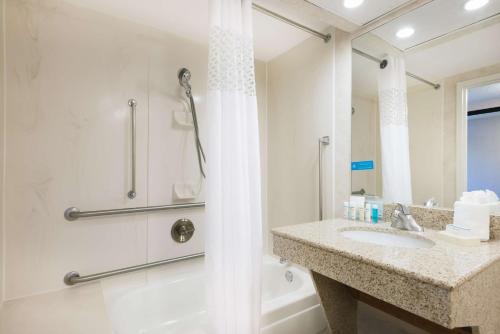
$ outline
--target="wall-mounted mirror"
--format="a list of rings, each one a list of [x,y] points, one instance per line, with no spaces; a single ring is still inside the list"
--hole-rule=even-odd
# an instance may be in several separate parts
[[[489,189],[500,193],[500,1],[489,0],[434,0],[353,40],[352,135],[352,192],[379,196],[390,202],[395,193],[404,201],[419,205],[425,204],[450,208],[463,191]]]

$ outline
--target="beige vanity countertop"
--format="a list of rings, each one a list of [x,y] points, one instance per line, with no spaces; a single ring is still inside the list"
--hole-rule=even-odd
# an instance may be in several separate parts
[[[477,326],[481,329],[480,333],[498,333],[500,326],[500,247],[500,240],[485,242],[475,246],[461,246],[439,238],[438,231],[427,229],[421,233],[404,231],[393,229],[386,223],[373,224],[342,219],[335,219],[276,228],[272,230],[273,236],[273,253],[307,268],[346,287],[350,287],[445,327],[452,329],[462,327]],[[435,243],[431,248],[409,248],[381,245],[349,239],[340,234],[346,230],[374,230],[372,229],[429,239]],[[327,296],[326,300],[331,304],[331,299]]]
[[[427,229],[421,233],[404,231],[393,229],[386,223],[374,224],[338,219],[275,228],[271,231],[274,235],[308,244],[343,256],[391,271],[445,288],[454,288],[500,259],[500,240],[484,242],[476,246],[461,246],[439,238],[436,231]],[[406,248],[386,246],[352,240],[342,236],[341,231],[363,229],[387,231],[394,233],[412,234],[418,238],[422,237],[434,241],[435,245],[429,248]]]

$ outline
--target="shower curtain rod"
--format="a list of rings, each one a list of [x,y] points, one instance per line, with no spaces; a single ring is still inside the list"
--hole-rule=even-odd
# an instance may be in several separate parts
[[[325,34],[294,21],[263,7],[253,3],[252,6],[253,9],[271,17],[291,25],[299,29],[309,33],[321,39],[326,43],[331,40],[331,34]],[[385,67],[386,61],[375,57],[357,49],[353,48],[352,50],[354,53],[364,57],[380,64]],[[406,75],[424,83],[431,86],[435,89],[439,89],[441,84],[434,83],[409,72],[406,72]]]
[[[252,2],[252,8],[257,11],[281,21],[291,25],[299,29],[309,33],[317,37],[322,39],[326,43],[331,40],[331,34],[324,34],[318,31],[301,24],[272,11],[256,4]]]
[[[383,68],[387,65],[387,61],[385,60],[380,59],[373,56],[364,52],[354,48],[352,48],[353,53],[354,53],[361,56],[378,63]],[[431,86],[436,90],[440,88],[440,84],[434,83],[425,79],[422,78],[412,73],[406,71],[406,75],[424,83]]]

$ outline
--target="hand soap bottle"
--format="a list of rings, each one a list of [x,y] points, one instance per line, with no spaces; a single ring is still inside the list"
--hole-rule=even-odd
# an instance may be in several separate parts
[[[373,204],[372,207],[372,221],[374,224],[378,223],[379,217],[378,206],[377,204]]]

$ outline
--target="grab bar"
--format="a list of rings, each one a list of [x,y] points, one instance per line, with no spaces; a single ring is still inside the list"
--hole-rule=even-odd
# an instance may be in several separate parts
[[[318,174],[319,184],[318,188],[319,194],[319,220],[323,220],[323,189],[322,185],[323,181],[323,166],[322,168],[323,162],[323,146],[329,145],[330,143],[330,138],[329,136],[325,136],[318,139],[318,159],[319,169]]]
[[[363,188],[359,189],[361,190],[356,191],[352,191],[351,194],[354,195],[365,195],[366,193],[365,189]]]
[[[136,196],[136,111],[137,101],[134,99],[129,99],[128,104],[131,110],[131,189],[127,195],[130,199],[134,199]]]
[[[190,203],[155,206],[141,207],[129,208],[111,209],[105,210],[85,211],[81,211],[75,207],[71,207],[65,210],[64,215],[65,219],[69,221],[74,221],[80,218],[86,218],[104,216],[117,215],[124,214],[145,213],[178,209],[201,207],[205,206],[205,202],[198,202],[194,203]]]
[[[183,256],[170,259],[153,262],[140,265],[132,266],[115,270],[108,271],[89,275],[81,276],[78,272],[74,271],[70,271],[65,275],[63,280],[66,285],[73,285],[114,276],[116,275],[128,273],[151,268],[166,264],[195,258],[204,256],[206,253],[197,253],[191,255]]]

